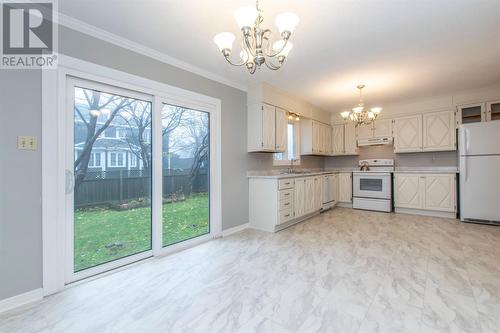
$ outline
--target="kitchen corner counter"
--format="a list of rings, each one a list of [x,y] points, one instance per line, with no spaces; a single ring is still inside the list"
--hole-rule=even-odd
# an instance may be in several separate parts
[[[394,173],[396,174],[401,173],[410,174],[408,173],[423,174],[442,174],[459,173],[459,169],[456,167],[396,167]]]
[[[326,174],[343,173],[349,173],[354,170],[351,168],[345,169],[319,170],[303,171],[302,172],[299,168],[299,172],[291,173],[280,173],[284,171],[275,170],[269,171],[251,171],[247,173],[247,177],[250,178],[279,179],[296,178],[313,176]]]

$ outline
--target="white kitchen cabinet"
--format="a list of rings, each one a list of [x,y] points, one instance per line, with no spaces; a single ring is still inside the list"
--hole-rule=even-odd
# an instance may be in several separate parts
[[[423,209],[423,184],[425,177],[418,174],[396,174],[394,180],[394,193],[395,207],[407,208],[416,209]]]
[[[496,100],[494,101],[490,101],[486,103],[486,115],[487,121],[491,121],[500,120],[500,100]]]
[[[333,156],[338,155],[344,155],[345,152],[344,147],[344,125],[334,125],[332,129],[332,149],[331,153]]]
[[[423,114],[423,151],[443,151],[456,150],[456,136],[455,113],[451,111],[446,111],[442,112]]]
[[[373,124],[373,138],[393,137],[393,123],[392,119],[377,119]]]
[[[338,176],[338,182],[339,186],[338,195],[338,202],[347,203],[351,203],[352,201],[352,173],[339,173]]]
[[[423,140],[422,139],[422,115],[411,116],[398,118],[394,119],[393,129],[394,135],[394,152],[397,153],[420,152],[423,150],[422,145]]]
[[[408,209],[413,213],[419,213],[427,215],[436,215],[440,216],[437,212],[449,213],[446,217],[455,217],[456,211],[456,174],[423,174],[411,173],[409,174],[396,174],[394,178],[394,198],[396,211],[403,209]]]
[[[287,128],[288,126],[287,111],[280,108],[276,107],[275,112],[275,125],[276,133],[275,135],[276,139],[275,147],[275,151],[280,152],[285,152],[287,147]]]
[[[363,125],[358,125],[357,130],[357,136],[358,140],[368,139],[373,138],[373,124],[361,124]]]
[[[330,155],[329,145],[330,137],[328,133],[331,131],[331,127],[315,120],[309,119],[301,119],[300,123],[301,125],[301,155]]]
[[[323,202],[323,179],[321,176],[318,176],[314,177],[314,211],[318,211],[321,210]]]
[[[347,155],[357,155],[358,153],[357,140],[356,132],[356,128],[354,124],[345,124],[344,133],[344,154]]]
[[[457,106],[457,123],[461,124],[490,121],[500,120],[500,100],[491,100],[478,103]]]
[[[268,104],[256,104],[258,105],[249,106],[247,112],[248,112],[247,149],[248,152],[283,152],[286,150],[287,128],[287,120],[286,111]]]
[[[314,177],[307,177],[305,180],[305,203],[306,201],[305,208],[305,213],[308,214],[312,213],[315,209],[315,186]]]
[[[305,182],[305,178],[297,178],[294,180],[295,192],[294,200],[295,218],[299,218],[306,214],[306,203]]]

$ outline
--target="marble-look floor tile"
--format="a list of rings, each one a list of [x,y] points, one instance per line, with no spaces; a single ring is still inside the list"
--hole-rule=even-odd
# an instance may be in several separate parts
[[[0,333],[77,333],[222,332],[297,333],[320,332],[500,332],[500,228],[463,224],[454,220],[408,215],[379,213],[338,208],[274,234],[249,230],[224,238],[215,240],[169,256],[148,261],[97,279],[77,285],[28,307],[0,315]]]

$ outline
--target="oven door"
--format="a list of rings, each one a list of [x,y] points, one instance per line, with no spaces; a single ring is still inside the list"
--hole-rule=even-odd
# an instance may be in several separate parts
[[[391,174],[364,173],[354,173],[353,178],[353,197],[370,198],[391,199]]]

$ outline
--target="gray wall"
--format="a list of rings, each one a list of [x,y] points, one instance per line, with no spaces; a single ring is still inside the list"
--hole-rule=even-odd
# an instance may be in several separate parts
[[[351,156],[329,157],[325,159],[325,168],[333,168],[356,167],[359,160],[368,159],[394,159],[395,161],[396,167],[420,167],[443,166],[458,166],[458,157],[457,152],[436,152],[416,153],[394,154],[392,145],[388,145],[384,146],[377,146],[359,147],[359,156]]]
[[[27,152],[16,150],[16,136],[21,135],[35,135],[41,140],[41,71],[9,70],[0,72],[0,137],[1,141],[0,170],[0,300],[38,288],[42,287],[41,206],[41,151]],[[59,32],[59,51],[64,54],[185,89],[221,99],[222,107],[222,226],[226,229],[248,222],[248,182],[246,176],[247,170],[269,167],[271,163],[270,156],[246,154],[246,93],[241,91],[146,57],[61,26]]]
[[[41,134],[41,76],[40,71],[27,70],[0,70],[0,223],[0,300],[5,298],[41,287],[42,274],[41,261],[41,151],[20,151],[16,149],[16,140],[18,135],[34,135],[40,138]]]

